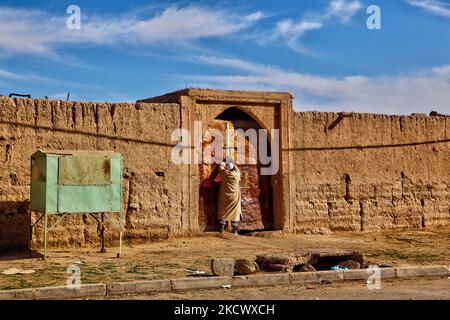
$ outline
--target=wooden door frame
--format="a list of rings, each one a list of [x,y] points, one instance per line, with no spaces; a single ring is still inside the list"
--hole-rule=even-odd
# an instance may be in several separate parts
[[[293,175],[290,174],[289,147],[290,142],[289,133],[289,125],[292,109],[292,96],[288,93],[272,93],[208,90],[189,89],[178,98],[181,108],[181,126],[190,132],[194,132],[194,121],[201,121],[206,125],[228,108],[235,107],[243,111],[256,120],[261,127],[267,129],[280,129],[279,156],[279,171],[272,179],[273,201],[274,230],[294,231],[294,220],[292,216],[291,201],[295,195],[295,186],[291,182]],[[184,223],[183,229],[191,233],[196,233],[200,232],[198,215],[199,211],[199,180],[197,164],[188,164],[185,169],[183,183],[188,191],[184,196],[187,210],[184,214],[189,219],[183,219]],[[191,145],[195,143],[193,135]]]
[[[270,176],[262,176],[259,171],[261,169],[259,165],[255,164],[259,176],[257,185],[253,185],[252,189],[257,187],[259,191],[269,196],[270,200],[270,205],[268,206],[264,199],[262,200],[260,196],[256,199],[259,203],[261,211],[260,214],[260,221],[261,225],[255,229],[249,229],[245,227],[247,222],[246,221],[244,213],[246,210],[245,203],[245,193],[244,189],[249,187],[244,187],[243,181],[241,179],[242,207],[242,213],[241,220],[239,224],[239,229],[247,231],[260,231],[265,230],[269,231],[274,230],[274,220],[273,199],[274,195],[272,186],[270,182],[272,177]],[[202,224],[203,220],[210,221],[212,217],[217,218],[217,211],[215,212],[215,216],[208,211],[212,209],[210,205],[217,206],[218,197],[214,202],[209,201],[211,198],[209,192],[216,191],[218,196],[219,189],[219,185],[215,184],[216,187],[204,187],[203,184],[206,180],[207,183],[216,179],[202,179],[204,171],[204,166],[213,166],[202,163],[203,164],[197,164],[199,171],[199,211],[199,225],[200,231],[206,232],[209,231],[217,231],[218,219],[215,224]],[[233,121],[239,119],[230,119],[224,120],[219,118],[223,113],[223,112],[214,119],[203,128],[203,135],[208,130],[214,127],[213,123],[217,120],[232,123],[233,129],[242,129],[234,125]],[[244,111],[242,111],[238,108],[232,107],[225,109],[224,113],[231,109],[237,110],[249,117],[252,124],[252,129],[258,130],[262,128],[259,123]],[[241,164],[237,163],[237,166],[240,168],[241,172],[245,172],[246,163]],[[267,190],[261,187],[261,183],[270,189]],[[205,150],[204,147],[205,146],[202,142],[202,155]],[[209,190],[206,194],[201,192],[203,188],[204,191]],[[270,137],[263,138],[269,142]],[[211,170],[211,175],[212,175],[215,170]],[[257,141],[261,138],[258,136]],[[260,158],[258,154],[256,158]],[[202,219],[203,216],[207,219]],[[251,180],[253,184],[255,182]]]
[[[145,103],[178,103],[180,107],[180,128],[187,129],[190,133],[194,132],[194,125],[196,121],[202,121],[202,123],[207,124],[225,110],[231,107],[237,107],[248,114],[259,123],[263,129],[280,129],[279,160],[279,171],[272,179],[274,226],[274,230],[283,230],[287,232],[294,232],[295,221],[294,214],[295,210],[291,207],[295,200],[295,184],[291,156],[289,150],[291,145],[290,134],[290,120],[293,115],[292,104],[292,94],[284,92],[234,91],[189,88],[160,96],[137,101]],[[181,166],[180,171],[183,177],[181,186],[182,200],[182,233],[187,234],[199,233],[199,222],[198,218],[199,206],[199,178],[198,165],[192,163]],[[193,157],[195,150],[195,137],[191,134],[191,156]]]

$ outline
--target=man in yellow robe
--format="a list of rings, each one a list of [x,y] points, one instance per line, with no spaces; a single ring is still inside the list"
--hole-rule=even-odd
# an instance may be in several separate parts
[[[219,172],[222,179],[220,184],[219,193],[218,216],[220,231],[221,233],[226,229],[228,222],[231,222],[233,233],[237,234],[239,221],[242,213],[241,208],[240,176],[241,177],[240,171],[234,164],[230,162],[226,164],[224,162],[219,165]]]

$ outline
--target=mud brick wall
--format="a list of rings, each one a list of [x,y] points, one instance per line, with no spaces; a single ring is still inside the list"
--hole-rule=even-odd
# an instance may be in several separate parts
[[[338,117],[337,113],[293,112],[289,124],[289,153],[291,213],[295,218],[291,232],[327,233],[335,231],[371,231],[404,228],[437,228],[450,225],[450,117],[416,115],[412,116],[391,116],[364,114],[355,114],[343,119],[333,129],[328,128]],[[187,212],[189,199],[194,203],[199,200],[191,199],[184,180],[189,171],[172,163],[170,156],[174,142],[170,141],[173,130],[180,128],[182,111],[178,104],[162,103],[119,104],[107,103],[71,102],[0,97],[0,250],[25,248],[28,244],[30,222],[36,221],[36,216],[29,213],[30,156],[38,149],[86,149],[115,150],[124,156],[123,189],[123,211],[125,218],[125,238],[134,241],[166,238],[170,235],[188,234],[196,229]],[[87,214],[68,216],[49,233],[49,246],[99,245],[96,221]],[[39,221],[33,236],[35,245],[41,246],[43,227]],[[107,233],[107,240],[117,239],[117,232],[111,228]],[[52,224],[57,217],[51,217]]]
[[[173,144],[170,140],[172,131],[180,127],[180,112],[178,104],[138,104],[87,103],[25,99],[12,99],[0,96],[0,250],[26,247],[28,243],[30,219],[29,210],[30,157],[38,148],[51,149],[87,149],[114,150],[123,154],[123,210],[126,222],[125,238],[140,239],[165,238],[169,233],[176,234],[180,232],[182,218],[180,168],[171,164],[170,155]],[[96,221],[87,215],[73,215],[66,218],[49,233],[49,246],[74,246],[99,243]],[[35,244],[40,245],[43,238],[43,224],[39,222],[34,235]],[[118,237],[118,232],[112,229],[106,233],[109,239]],[[34,213],[30,221],[37,219]],[[56,216],[48,221],[55,222]]]
[[[295,177],[295,211],[297,232],[328,233],[332,231],[373,231],[404,228],[436,228],[450,225],[450,117],[417,115],[409,116],[391,116],[367,114],[355,114],[341,120],[333,129],[329,129],[331,125],[339,116],[333,113],[301,112],[294,114],[291,126],[291,169]]]

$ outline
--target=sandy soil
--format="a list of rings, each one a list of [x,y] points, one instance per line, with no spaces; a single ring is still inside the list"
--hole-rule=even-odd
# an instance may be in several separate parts
[[[187,276],[186,269],[194,269],[210,272],[210,258],[217,257],[252,258],[261,253],[287,252],[300,249],[341,249],[362,251],[368,263],[389,266],[425,265],[434,264],[450,265],[450,228],[431,231],[393,231],[378,233],[339,233],[331,235],[285,235],[279,232],[261,233],[255,235],[207,234],[201,237],[187,238],[176,238],[158,242],[135,245],[125,243],[122,258],[116,258],[117,248],[108,248],[108,253],[100,254],[98,248],[50,249],[47,261],[42,261],[40,254],[30,258],[25,254],[0,254],[0,286],[0,290],[59,285],[65,285],[67,280],[67,267],[76,262],[80,263],[82,283],[108,283],[118,281],[161,279]],[[12,267],[23,269],[34,269],[35,273],[27,275],[3,275],[1,272]]]

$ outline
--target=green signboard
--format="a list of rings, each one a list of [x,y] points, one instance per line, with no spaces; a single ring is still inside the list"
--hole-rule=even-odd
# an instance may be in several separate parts
[[[118,153],[107,151],[77,151],[55,150],[40,150],[31,155],[31,184],[30,211],[43,214],[38,220],[44,218],[44,244],[46,257],[46,241],[47,233],[56,223],[47,228],[48,215],[63,215],[72,214],[119,213],[120,239],[122,235],[122,221],[121,217],[122,205],[122,156]]]
[[[31,177],[31,211],[51,214],[76,213],[121,212],[122,205],[121,200],[122,155],[113,152],[77,151],[70,152],[66,151],[38,151],[32,156]]]

